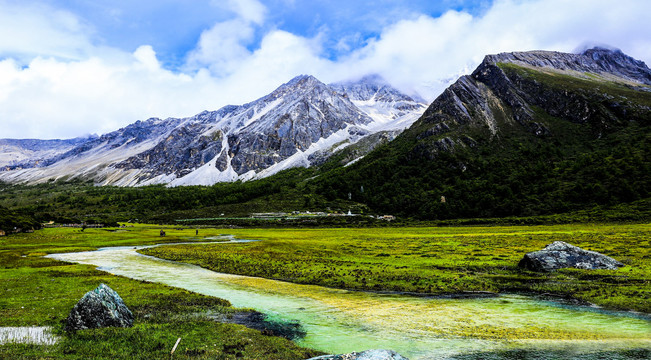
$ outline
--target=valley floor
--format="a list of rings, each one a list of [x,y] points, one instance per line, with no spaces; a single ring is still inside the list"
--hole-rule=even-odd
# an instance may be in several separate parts
[[[239,238],[264,240],[259,242],[225,246],[213,245],[179,245],[144,249],[141,253],[172,260],[195,264],[215,271],[346,289],[440,295],[468,292],[522,292],[544,294],[563,297],[618,310],[630,310],[651,314],[651,224],[622,225],[616,224],[552,225],[551,226],[443,227],[426,228],[414,227],[347,229],[271,229],[228,230]],[[559,240],[613,257],[627,265],[616,271],[567,269],[551,273],[537,273],[518,269],[517,264],[525,253],[542,249],[547,244]]]
[[[168,357],[177,337],[183,340],[174,356],[179,359],[192,358],[305,359],[320,353],[296,345],[290,341],[231,323],[215,321],[215,313],[225,320],[240,312],[224,300],[162,285],[113,276],[84,265],[69,264],[42,257],[49,253],[76,252],[111,246],[126,246],[212,240],[224,232],[242,239],[263,240],[249,243],[171,245],[140,250],[144,254],[195,264],[218,271],[341,288],[386,292],[402,292],[432,295],[456,294],[466,292],[533,292],[593,303],[607,308],[651,313],[651,224],[586,224],[580,225],[501,227],[428,227],[333,229],[201,229],[172,227],[139,225],[124,228],[92,229],[49,228],[30,233],[0,238],[0,326],[50,326],[62,339],[55,345],[0,344],[0,358],[15,358],[17,353],[23,358],[124,358],[143,359]],[[81,296],[103,282],[116,290],[135,314],[137,324],[131,329],[100,329],[67,334],[62,331],[62,321]],[[616,271],[563,270],[554,273],[542,274],[519,270],[517,263],[526,252],[535,251],[556,240],[560,240],[614,257],[627,266]],[[523,354],[515,353],[485,354],[487,358],[504,359],[519,358]],[[622,355],[623,359],[643,358],[650,354],[644,348],[631,355]],[[167,236],[159,236],[162,228]]]

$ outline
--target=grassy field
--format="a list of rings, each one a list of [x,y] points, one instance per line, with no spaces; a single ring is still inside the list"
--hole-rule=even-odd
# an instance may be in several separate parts
[[[426,294],[446,294],[472,291],[507,292],[530,292],[560,296],[594,303],[607,308],[651,313],[651,224],[624,225],[608,224],[504,227],[379,228],[353,229],[239,229],[227,231],[240,238],[264,240],[255,243],[219,245],[176,245],[140,250],[145,254],[194,264],[221,272],[256,276],[300,283],[359,290],[408,292]],[[611,256],[624,263],[625,267],[615,271],[593,271],[570,269],[544,274],[520,270],[516,265],[525,253],[540,249],[557,239]]]
[[[259,331],[249,329],[243,326],[211,320],[217,313],[226,319],[240,310],[232,308],[228,301],[161,285],[132,280],[98,271],[89,266],[69,264],[41,257],[48,253],[88,250],[106,246],[140,245],[165,242],[192,241],[195,229],[177,230],[166,226],[167,237],[159,237],[161,227],[137,226],[124,229],[87,229],[82,232],[78,229],[45,229],[29,234],[22,234],[0,238],[0,326],[50,326],[62,338],[57,344],[51,346],[11,344],[0,345],[0,358],[17,359],[65,358],[74,359],[152,359],[167,358],[177,338],[183,338],[174,355],[174,359],[233,359],[237,358],[256,359],[303,359],[317,355],[315,351],[298,347],[292,342],[283,338],[264,335]],[[62,332],[63,322],[74,304],[87,292],[101,284],[105,283],[118,292],[136,317],[134,328],[122,329],[112,328],[66,333]],[[201,229],[201,236],[217,236],[220,231]]]
[[[279,337],[268,336],[242,326],[213,320],[215,313],[226,319],[240,310],[232,308],[227,301],[161,285],[122,278],[95,270],[89,266],[69,264],[41,257],[48,253],[90,250],[107,246],[126,246],[201,240],[227,232],[241,238],[264,240],[247,244],[175,245],[142,250],[148,254],[193,263],[220,271],[343,288],[379,291],[399,291],[432,294],[454,293],[468,291],[529,291],[569,296],[617,309],[629,309],[650,313],[651,281],[651,224],[625,225],[602,225],[547,226],[332,229],[201,229],[197,238],[194,229],[141,225],[120,229],[50,229],[0,238],[0,326],[51,326],[61,339],[53,346],[10,344],[0,345],[0,358],[135,359],[166,358],[178,337],[183,338],[173,358],[212,359],[304,359],[319,354]],[[89,330],[70,334],[62,332],[63,321],[72,307],[84,293],[96,287],[100,283],[106,283],[120,294],[136,317],[134,328]],[[616,271],[598,271],[564,270],[550,274],[538,274],[519,270],[516,265],[523,253],[539,249],[554,240],[562,240],[615,257],[628,266]],[[167,237],[159,237],[160,228],[166,229]]]

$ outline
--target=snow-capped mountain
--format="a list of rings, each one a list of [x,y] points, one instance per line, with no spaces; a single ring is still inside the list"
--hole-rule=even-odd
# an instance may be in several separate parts
[[[163,120],[155,118],[137,122],[124,128],[91,140],[38,164],[33,168],[0,172],[1,181],[35,183],[54,179],[82,177],[103,185],[130,186],[163,183],[171,185],[208,185],[223,181],[245,180],[268,176],[287,168],[312,165],[314,153],[319,152],[320,160],[368,135],[391,129],[392,134],[412,124],[425,110],[425,104],[399,92],[377,77],[368,77],[355,82],[327,85],[313,77],[303,75],[293,79],[266,96],[241,106],[227,106],[215,111],[206,111],[195,116],[181,119],[171,118]]]
[[[64,140],[15,139],[0,139],[0,168],[6,170],[21,169],[21,168],[38,166],[47,160],[69,151],[79,145],[92,139],[92,137],[79,138]]]
[[[409,96],[394,88],[378,75],[368,75],[356,81],[351,81],[332,84],[330,86],[340,93],[346,96],[361,110],[370,116],[374,121],[372,126],[368,128],[375,131],[386,130],[403,130],[408,127],[420,117],[426,108],[426,102],[422,99]]]

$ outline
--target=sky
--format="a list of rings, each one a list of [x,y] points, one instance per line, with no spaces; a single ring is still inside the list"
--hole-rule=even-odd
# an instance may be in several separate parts
[[[355,79],[370,74],[378,74],[404,92],[419,95],[429,102],[460,76],[471,72],[487,54],[512,51],[547,50],[574,52],[596,45],[614,47],[651,65],[651,1],[643,0],[353,0],[0,0],[0,138],[67,138],[106,133],[151,117],[185,117],[231,104],[244,104],[265,95],[297,75],[310,74],[327,83]]]

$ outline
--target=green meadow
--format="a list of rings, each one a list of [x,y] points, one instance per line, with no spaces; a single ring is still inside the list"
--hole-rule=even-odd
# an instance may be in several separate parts
[[[585,224],[579,225],[496,227],[438,227],[338,229],[236,229],[227,231],[243,239],[257,239],[262,241],[241,244],[178,245],[144,249],[139,252],[163,258],[195,264],[216,271],[339,288],[383,292],[401,292],[431,295],[440,295],[470,292],[517,292],[541,294],[595,304],[606,308],[651,313],[651,224]],[[566,269],[551,273],[538,273],[522,270],[516,266],[525,253],[542,249],[546,244],[561,240],[589,250],[601,252],[622,262],[627,266],[615,271]]]
[[[19,234],[0,238],[0,327],[17,326],[50,326],[60,339],[56,345],[0,344],[0,358],[41,359],[45,358],[84,359],[153,359],[170,358],[170,353],[177,339],[182,338],[173,359],[261,359],[266,358],[303,359],[320,354],[315,351],[299,347],[285,338],[264,335],[259,331],[226,322],[229,317],[244,310],[231,307],[228,301],[158,284],[133,280],[99,271],[90,266],[71,264],[42,257],[49,253],[93,250],[100,247],[142,245],[166,242],[191,241],[195,230],[177,230],[164,226],[167,236],[163,238],[159,236],[160,226],[137,225],[132,228],[116,229],[44,229],[28,234]],[[63,333],[63,322],[74,305],[85,293],[97,287],[101,283],[105,283],[118,292],[135,316],[134,328],[110,328]],[[204,236],[219,235],[219,230],[201,230]],[[223,318],[225,322],[214,321],[215,316]]]
[[[544,226],[339,228],[321,229],[200,229],[197,237],[194,228],[177,229],[170,226],[140,225],[125,228],[81,229],[49,228],[0,238],[0,326],[50,326],[59,339],[56,345],[0,344],[0,358],[40,359],[45,358],[147,359],[168,357],[177,338],[182,339],[173,359],[305,359],[321,353],[298,346],[291,341],[227,322],[233,315],[246,310],[233,308],[228,301],[162,285],[114,276],[85,265],[71,264],[42,257],[50,253],[92,250],[102,247],[202,241],[227,233],[242,239],[261,240],[249,243],[171,245],[140,250],[144,254],[196,264],[217,271],[340,288],[382,292],[402,292],[429,295],[440,295],[470,292],[502,292],[543,294],[597,304],[607,308],[651,313],[651,224],[585,224]],[[117,291],[135,315],[135,327],[126,329],[112,328],[65,333],[62,324],[73,305],[88,291],[100,284],[105,283]],[[537,250],[557,239],[609,255],[625,263],[625,267],[615,271],[564,270],[543,274],[520,270],[516,265],[524,253]],[[501,359],[519,358],[520,353],[486,354]],[[637,350],[641,359],[649,353]],[[167,236],[159,236],[162,228]]]

